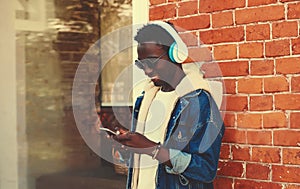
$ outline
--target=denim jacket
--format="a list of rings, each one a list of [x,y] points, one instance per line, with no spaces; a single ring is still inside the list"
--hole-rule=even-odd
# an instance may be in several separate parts
[[[169,149],[170,155],[170,160],[173,166],[172,169],[163,164],[159,164],[156,175],[156,189],[213,189],[213,181],[216,175],[218,164],[221,142],[224,132],[224,125],[217,106],[209,92],[201,89],[189,93],[180,98],[177,102],[169,120],[165,136],[164,146]],[[143,95],[137,98],[133,111],[132,131],[135,131],[136,127],[136,121],[138,117],[141,104],[143,99]],[[133,161],[133,153],[132,155],[129,164],[127,184],[127,189],[131,189],[131,185],[133,169],[132,167]]]

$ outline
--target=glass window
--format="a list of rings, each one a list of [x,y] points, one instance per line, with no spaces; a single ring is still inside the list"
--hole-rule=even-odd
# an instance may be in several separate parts
[[[80,64],[81,60],[91,46],[95,44],[100,38],[100,23],[100,10],[98,0],[81,1],[65,0],[16,0],[15,12],[16,20],[16,50],[18,86],[18,117],[18,152],[19,160],[18,164],[20,188],[25,189],[43,189],[51,186],[59,188],[72,184],[82,188],[100,186],[106,186],[100,178],[116,178],[115,172],[104,164],[101,158],[86,143],[79,132],[73,115],[72,93],[73,83],[77,68]],[[95,125],[93,116],[98,115],[89,107],[81,107],[86,114],[85,130],[90,132],[94,130]],[[100,148],[100,136],[96,134],[94,140],[95,146]],[[100,179],[86,187],[86,182],[88,178]],[[98,97],[99,87],[95,88],[90,96]],[[117,21],[106,18],[107,26],[112,25]],[[95,70],[88,68],[83,74],[87,76]],[[123,178],[114,182],[126,183]],[[96,58],[93,65],[100,65]],[[88,91],[81,91],[83,94]],[[115,12],[120,10],[116,8]]]
[[[102,44],[101,53],[101,61],[102,65],[101,76],[101,90],[100,97],[102,106],[113,106],[132,105],[132,99],[130,94],[126,93],[127,89],[132,87],[132,70],[130,66],[132,66],[132,8],[131,1],[120,0],[118,1],[103,1],[101,8],[101,46]]]

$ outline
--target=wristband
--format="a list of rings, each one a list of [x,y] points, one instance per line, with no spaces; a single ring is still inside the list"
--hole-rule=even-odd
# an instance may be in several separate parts
[[[152,158],[152,159],[156,159],[157,156],[161,147],[161,143],[159,141],[155,149],[151,152]]]

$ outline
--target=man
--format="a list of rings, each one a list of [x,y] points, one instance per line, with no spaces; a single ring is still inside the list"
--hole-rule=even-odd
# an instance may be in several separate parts
[[[157,21],[148,24],[139,30],[135,38],[138,43],[137,53],[139,58],[134,63],[150,78],[141,96],[137,98],[133,111],[132,127],[130,131],[124,128],[118,128],[119,135],[112,136],[115,140],[122,144],[124,148],[134,152],[131,157],[128,178],[127,189],[171,189],[176,188],[209,189],[213,188],[213,181],[215,177],[217,169],[221,142],[224,132],[224,126],[219,112],[214,100],[211,95],[210,87],[204,79],[196,63],[188,63],[182,64],[186,59],[188,55],[186,46],[181,39],[174,28],[169,24],[161,21]]]

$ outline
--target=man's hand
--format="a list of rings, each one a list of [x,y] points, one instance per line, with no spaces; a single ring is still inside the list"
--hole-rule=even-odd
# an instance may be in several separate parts
[[[118,133],[119,136],[119,134],[123,134],[129,131],[128,130],[128,129],[124,127],[120,126],[106,125],[99,125],[99,128],[103,127],[104,128],[108,129],[114,132],[114,133]],[[107,132],[107,133],[109,136],[113,136],[112,132]],[[97,129],[100,130],[102,129]]]
[[[153,157],[153,152],[157,147],[158,143],[153,142],[143,135],[139,133],[135,132],[127,132],[122,134],[114,136],[113,135],[113,139],[114,139],[123,145],[127,149],[133,152],[141,154],[147,154]],[[171,168],[173,167],[173,166],[170,161],[169,152],[167,148],[161,147],[156,157],[155,157],[157,160]]]
[[[113,140],[114,139],[123,145],[130,150],[136,153],[141,153],[151,155],[151,153],[153,150],[157,145],[158,144],[154,142],[148,139],[148,138],[141,134],[136,132],[128,132],[128,131],[126,132],[116,136],[113,136]]]

